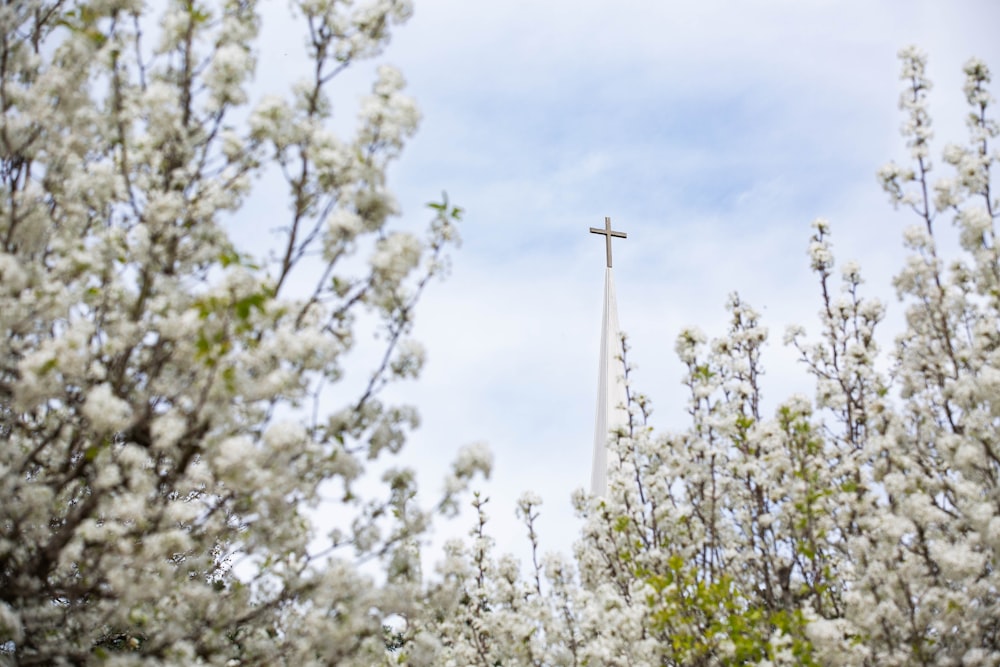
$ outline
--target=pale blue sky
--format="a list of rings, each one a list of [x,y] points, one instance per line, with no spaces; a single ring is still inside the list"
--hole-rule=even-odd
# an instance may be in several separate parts
[[[711,336],[724,331],[726,294],[736,289],[763,313],[772,341],[765,387],[770,407],[787,392],[810,390],[790,353],[779,345],[786,325],[799,322],[814,330],[817,292],[804,254],[811,220],[819,215],[831,219],[838,259],[859,259],[871,290],[889,300],[891,320],[900,316],[889,282],[900,257],[899,238],[908,218],[892,211],[873,174],[886,160],[906,158],[899,129],[897,49],[913,42],[929,52],[937,154],[944,141],[964,138],[961,66],[971,54],[985,58],[1000,77],[1000,2],[746,0],[683,2],[569,0],[484,2],[469,0],[415,0],[415,15],[380,60],[400,67],[425,117],[420,130],[391,175],[408,223],[426,220],[423,205],[444,191],[468,212],[451,279],[430,289],[415,331],[428,348],[428,364],[422,381],[397,393],[419,404],[425,423],[408,444],[403,459],[419,468],[422,486],[436,492],[447,463],[462,443],[485,439],[497,457],[493,479],[481,488],[492,498],[493,529],[504,550],[525,552],[513,516],[516,497],[529,488],[544,497],[541,531],[545,548],[567,550],[577,529],[568,503],[571,490],[588,485],[596,383],[604,248],[586,229],[608,217],[630,237],[614,246],[620,322],[632,339],[637,385],[654,400],[656,425],[666,429],[683,426],[684,404],[672,342],[682,325],[698,324]],[[279,88],[288,62],[277,56],[263,59],[260,85]],[[345,79],[344,109],[350,109],[351,86],[364,81],[368,65]],[[439,528],[438,534],[464,532],[464,526]]]

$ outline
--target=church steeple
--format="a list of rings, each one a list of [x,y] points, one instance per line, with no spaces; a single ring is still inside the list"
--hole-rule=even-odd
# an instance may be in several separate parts
[[[611,230],[610,218],[605,218],[605,229],[590,228],[590,232],[605,235],[606,241],[607,266],[605,276],[604,297],[598,379],[591,486],[591,495],[602,496],[607,493],[608,444],[611,431],[627,426],[626,396],[620,337],[611,250],[611,237],[627,238],[625,233]]]

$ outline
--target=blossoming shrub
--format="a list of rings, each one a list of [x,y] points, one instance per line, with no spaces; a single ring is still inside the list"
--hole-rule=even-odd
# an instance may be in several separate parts
[[[423,350],[407,338],[417,298],[429,278],[440,272],[460,211],[438,203],[426,239],[391,227],[397,206],[386,186],[385,169],[417,126],[418,114],[397,71],[382,66],[360,109],[356,133],[343,138],[330,130],[331,91],[341,70],[359,59],[377,55],[411,10],[409,0],[293,2],[312,62],[288,95],[248,99],[260,18],[256,2],[25,0],[0,9],[0,415],[0,662],[27,665],[148,662],[152,664],[373,664],[388,659],[385,621],[404,618],[420,605],[419,563],[413,541],[428,522],[428,511],[415,506],[412,472],[390,469],[377,496],[358,493],[355,484],[369,460],[398,449],[417,417],[411,408],[385,404],[380,397],[385,383],[419,373]],[[252,257],[231,230],[247,223],[246,203],[256,180],[281,178],[289,206],[268,256]],[[356,395],[322,393],[343,378],[343,360],[355,345],[356,318],[367,311],[381,328],[382,357]],[[318,535],[305,513],[320,502],[321,496],[337,500],[329,535]],[[476,449],[462,458],[447,486],[454,493],[489,458]]]
[[[574,499],[585,524],[573,560],[553,555],[538,561],[534,525],[540,499],[528,493],[519,506],[537,556],[526,580],[510,557],[496,558],[481,518],[471,544],[453,543],[442,567],[446,580],[464,592],[456,608],[439,626],[445,653],[453,665],[996,665],[1000,663],[1000,260],[996,227],[1000,207],[993,170],[1000,156],[986,64],[974,59],[965,66],[969,140],[943,152],[955,175],[933,181],[924,56],[914,48],[901,51],[909,164],[883,167],[878,176],[894,205],[911,208],[919,222],[904,233],[909,255],[894,284],[906,308],[906,328],[896,339],[888,372],[879,371],[875,330],[885,311],[880,301],[862,296],[860,271],[854,263],[843,266],[838,290],[828,222],[816,220],[808,251],[822,291],[818,337],[809,340],[800,327],[786,334],[816,384],[815,397],[791,396],[770,416],[761,413],[761,350],[767,334],[756,312],[735,295],[730,300],[731,326],[723,337],[710,341],[696,328],[682,331],[675,347],[686,368],[689,424],[683,432],[656,437],[645,423],[649,404],[643,396],[629,395],[630,425],[612,438],[612,472],[606,497]],[[947,260],[938,253],[936,238],[946,221],[957,227],[963,254]]]

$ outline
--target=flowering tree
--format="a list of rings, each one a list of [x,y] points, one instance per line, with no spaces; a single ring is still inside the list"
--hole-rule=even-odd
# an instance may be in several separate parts
[[[407,339],[417,298],[429,278],[441,271],[460,211],[438,203],[426,239],[390,227],[396,208],[384,175],[419,119],[398,71],[381,66],[351,137],[332,133],[330,89],[345,66],[380,53],[394,27],[410,15],[409,0],[292,2],[303,25],[311,67],[289,96],[248,101],[260,16],[253,0],[165,2],[159,17],[135,0],[26,0],[0,9],[0,326],[3,330],[0,382],[0,662],[29,665],[156,660],[163,664],[376,664],[406,632],[386,633],[385,620],[411,616],[421,597],[415,540],[430,516],[413,503],[414,480],[407,470],[389,470],[379,495],[365,496],[353,490],[368,461],[399,448],[417,418],[410,408],[382,403],[385,383],[419,373],[422,348]],[[270,256],[252,257],[233,237],[256,178],[284,178],[290,208]],[[355,396],[324,397],[323,389],[340,381],[362,311],[375,314],[384,344],[382,358]],[[329,534],[318,535],[305,513],[322,499],[321,493],[337,500]],[[473,449],[461,456],[447,488],[454,493],[489,457]],[[381,564],[360,572],[362,561]]]
[[[816,220],[808,252],[821,289],[820,331],[813,342],[797,327],[786,336],[817,385],[814,399],[794,395],[767,417],[760,409],[761,350],[767,334],[756,312],[735,295],[730,300],[731,325],[725,336],[710,342],[695,328],[681,332],[676,349],[687,370],[689,425],[683,432],[655,438],[646,422],[648,403],[643,396],[629,395],[630,425],[611,439],[617,462],[606,498],[576,497],[576,507],[586,523],[573,560],[555,556],[535,561],[526,580],[510,557],[496,558],[481,517],[470,544],[452,543],[443,567],[445,579],[465,593],[440,628],[445,652],[455,665],[778,665],[1000,665],[1000,250],[996,233],[1000,202],[993,187],[998,125],[990,115],[989,70],[980,60],[965,65],[969,141],[943,150],[955,176],[933,181],[924,56],[914,48],[901,51],[909,165],[883,167],[878,176],[894,205],[911,208],[919,222],[904,234],[910,255],[894,283],[906,309],[906,330],[897,338],[888,373],[879,371],[875,330],[883,316],[883,304],[862,295],[858,266],[844,265],[838,294],[828,222]],[[956,224],[963,253],[946,264],[935,242],[942,219]],[[540,499],[528,493],[518,507],[537,553],[534,523]]]

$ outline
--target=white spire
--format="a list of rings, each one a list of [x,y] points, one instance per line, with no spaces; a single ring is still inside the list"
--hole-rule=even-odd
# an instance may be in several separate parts
[[[605,282],[597,397],[591,482],[591,494],[597,496],[607,495],[608,447],[611,432],[627,426],[628,420],[626,409],[627,399],[622,358],[621,338],[619,329],[610,243],[612,236],[626,238],[624,233],[611,231],[610,218],[605,218],[605,229],[591,228],[590,232],[605,235],[606,239],[607,264]]]

